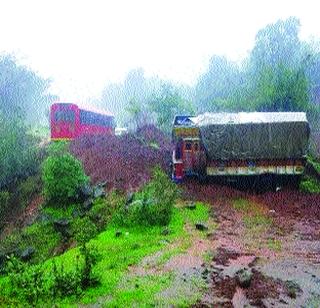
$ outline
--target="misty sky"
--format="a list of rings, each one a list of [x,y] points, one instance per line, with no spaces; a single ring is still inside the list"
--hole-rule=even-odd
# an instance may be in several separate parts
[[[320,38],[319,4],[315,1],[270,1],[215,1],[133,0],[124,1],[118,0],[49,0],[1,0],[0,23],[0,52],[13,52],[22,63],[27,65],[44,77],[53,77],[52,91],[63,100],[73,101],[86,100],[90,97],[98,97],[106,83],[122,81],[129,70],[140,66],[145,70],[146,76],[157,75],[162,78],[192,84],[207,65],[209,59],[213,54],[224,55],[233,60],[242,60],[253,46],[255,34],[267,24],[293,15],[301,20],[301,39]]]

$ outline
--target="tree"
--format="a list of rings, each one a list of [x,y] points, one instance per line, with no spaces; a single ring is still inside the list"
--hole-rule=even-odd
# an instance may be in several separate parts
[[[29,123],[39,123],[39,121],[45,122],[46,118],[45,114],[50,105],[53,100],[57,99],[57,97],[48,93],[50,83],[50,79],[44,79],[27,67],[18,64],[16,59],[11,55],[4,55],[0,57],[0,109],[4,117],[11,119],[13,117],[21,117]]]
[[[194,114],[194,109],[192,103],[188,101],[181,97],[177,90],[174,86],[168,83],[162,84],[162,90],[160,94],[156,99],[151,102],[151,111],[155,113],[158,126],[165,131],[169,132],[171,129],[172,123],[175,115],[180,114]]]

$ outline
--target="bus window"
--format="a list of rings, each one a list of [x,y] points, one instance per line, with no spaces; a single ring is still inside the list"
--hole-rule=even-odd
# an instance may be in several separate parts
[[[194,143],[194,151],[197,152],[199,148],[199,147],[198,143]]]
[[[58,122],[74,122],[75,120],[75,115],[74,111],[70,110],[59,110],[55,112],[54,117],[55,121]]]

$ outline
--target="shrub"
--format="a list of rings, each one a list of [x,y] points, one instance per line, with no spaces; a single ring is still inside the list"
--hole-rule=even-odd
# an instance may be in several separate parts
[[[79,244],[83,244],[87,242],[92,238],[96,236],[98,232],[96,225],[95,225],[87,216],[82,218],[78,218],[73,221],[72,226],[73,236],[75,239]]]
[[[23,263],[15,257],[11,257],[8,263],[7,268],[8,268],[11,291],[11,295],[14,296],[22,297],[24,300],[33,305],[37,303],[39,299],[45,295],[48,291],[46,287],[45,279],[44,274],[44,269],[39,265],[30,267]]]
[[[305,177],[301,182],[299,187],[302,192],[311,193],[320,193],[320,183],[315,179],[311,177]]]
[[[10,193],[7,191],[0,191],[0,213],[1,223],[2,223],[4,215],[7,211],[8,203],[9,205]],[[0,226],[1,228],[1,224]]]
[[[7,265],[7,269],[9,281],[9,296],[21,299],[20,304],[24,301],[35,307],[40,301],[48,303],[49,295],[53,300],[58,297],[63,297],[71,295],[79,295],[82,291],[91,286],[95,285],[99,282],[99,278],[93,272],[93,268],[99,259],[99,255],[95,248],[89,248],[84,244],[80,249],[80,254],[76,256],[75,268],[66,270],[62,262],[58,267],[54,260],[51,270],[47,271],[45,267],[41,265],[29,265],[12,256],[10,257]],[[5,294],[0,291],[0,296]]]
[[[117,214],[117,221],[126,225],[167,225],[170,221],[174,203],[177,197],[178,191],[176,185],[170,181],[166,174],[157,166],[153,171],[152,179],[148,184],[144,186],[142,190],[135,194],[134,201],[130,204],[121,208]]]
[[[32,247],[35,251],[30,261],[33,263],[37,263],[42,262],[52,256],[54,249],[58,246],[61,241],[61,237],[54,229],[51,223],[35,223],[27,227],[22,230],[13,232],[1,241],[0,245],[0,249],[4,254],[9,255],[13,252],[17,257],[23,251],[29,247]]]
[[[42,186],[41,177],[37,175],[38,176],[31,176],[27,178],[27,179],[20,183],[19,187],[18,185],[19,198],[21,206],[24,207],[28,205],[28,204],[34,196],[36,194],[41,192]]]
[[[81,162],[70,154],[66,152],[64,144],[60,145],[53,145],[49,152],[49,157],[43,162],[43,174],[42,174],[44,185],[44,195],[49,203],[57,203],[64,206],[73,199],[77,197],[78,190],[80,186],[89,182],[89,178],[85,174]]]
[[[80,255],[77,255],[75,264],[77,264],[73,270],[66,271],[63,265],[57,266],[55,262],[53,263],[52,276],[53,283],[51,287],[53,297],[62,297],[70,295],[77,295],[81,293],[81,291],[86,289],[91,286],[95,285],[99,282],[99,278],[93,272],[93,268],[99,259],[99,255],[95,248],[88,248],[85,244],[80,247]]]

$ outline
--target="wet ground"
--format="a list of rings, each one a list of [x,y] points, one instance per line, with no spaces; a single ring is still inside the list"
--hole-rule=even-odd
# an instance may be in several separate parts
[[[249,190],[242,191],[217,183],[209,183],[201,186],[195,179],[184,184],[185,197],[197,200],[207,201],[212,207],[212,216],[218,224],[218,229],[208,236],[210,249],[215,252],[212,258],[206,265],[208,274],[206,295],[194,306],[199,307],[320,307],[320,195],[309,195],[301,193],[289,186],[280,188],[277,192],[273,191],[257,194]],[[244,287],[240,286],[237,272],[244,268],[252,274],[249,286]],[[249,210],[239,211],[234,205],[236,200],[248,200],[250,205]],[[250,226],[250,218],[259,216],[259,220]]]

